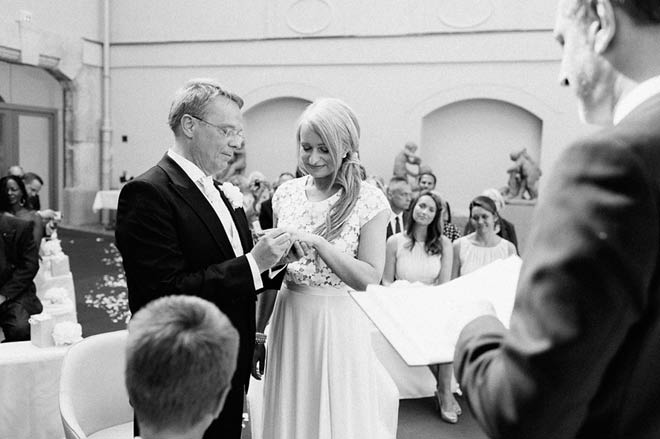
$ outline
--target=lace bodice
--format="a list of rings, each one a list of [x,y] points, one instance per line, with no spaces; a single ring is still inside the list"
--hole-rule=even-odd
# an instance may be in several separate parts
[[[273,197],[273,210],[278,220],[277,227],[292,227],[299,230],[312,233],[318,225],[325,222],[327,213],[331,207],[340,198],[340,191],[323,201],[309,201],[304,188],[312,177],[306,176],[288,181],[280,186]],[[390,209],[389,204],[384,194],[377,188],[367,183],[362,183],[361,189],[356,205],[346,221],[339,237],[331,241],[336,249],[357,257],[360,229],[380,212]],[[293,284],[323,287],[349,288],[325,263],[322,259],[316,256],[316,251],[309,255],[287,265],[286,281]],[[383,241],[386,233],[383,232]]]

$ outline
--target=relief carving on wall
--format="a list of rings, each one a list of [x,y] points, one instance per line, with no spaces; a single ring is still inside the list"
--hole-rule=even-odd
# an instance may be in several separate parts
[[[446,25],[457,29],[473,28],[486,22],[492,15],[494,11],[494,6],[492,0],[443,0],[438,7],[438,18]]]
[[[292,3],[287,10],[286,15],[286,22],[289,28],[298,33],[308,35],[319,33],[328,27],[332,21],[333,13],[333,7],[328,1],[322,0],[299,0]]]

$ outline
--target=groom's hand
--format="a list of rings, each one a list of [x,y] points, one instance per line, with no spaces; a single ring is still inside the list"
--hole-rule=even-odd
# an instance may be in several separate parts
[[[250,253],[251,253],[261,273],[271,268],[278,263],[283,256],[289,249],[292,243],[290,234],[281,229],[271,229],[259,239]]]
[[[261,380],[262,377],[265,371],[266,363],[266,349],[265,344],[256,344],[253,355],[251,375],[257,380]]]

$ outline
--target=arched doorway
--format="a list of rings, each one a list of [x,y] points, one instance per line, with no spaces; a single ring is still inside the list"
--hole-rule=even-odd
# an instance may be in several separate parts
[[[430,165],[438,179],[437,189],[452,203],[452,210],[465,213],[470,200],[487,188],[493,187],[498,189],[506,185],[508,176],[506,171],[513,163],[508,156],[510,152],[526,148],[531,157],[539,163],[541,155],[542,121],[534,114],[514,104],[494,99],[467,99],[447,105],[430,112],[423,118],[421,144],[424,163]]]

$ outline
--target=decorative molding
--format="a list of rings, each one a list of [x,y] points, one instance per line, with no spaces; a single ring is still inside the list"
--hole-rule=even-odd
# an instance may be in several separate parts
[[[0,60],[5,61],[14,62],[18,62],[20,59],[21,53],[20,55],[20,50],[3,46],[0,46]]]
[[[60,61],[59,57],[52,56],[40,54],[39,57],[39,61],[38,66],[48,69],[53,69],[57,68]]]
[[[306,35],[316,34],[322,31],[328,27],[332,21],[334,10],[332,4],[325,0],[299,0],[292,3],[286,11],[286,22],[288,27],[295,32]]]
[[[464,29],[477,27],[485,22],[492,16],[495,9],[492,0],[443,0],[438,8],[438,17],[442,23],[450,27],[458,29]]]

